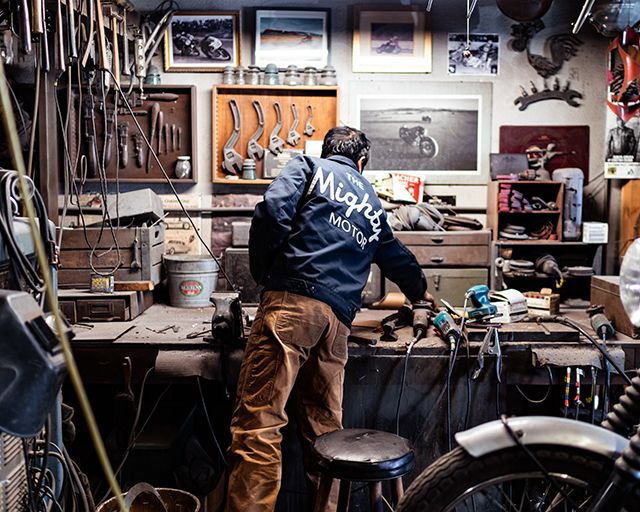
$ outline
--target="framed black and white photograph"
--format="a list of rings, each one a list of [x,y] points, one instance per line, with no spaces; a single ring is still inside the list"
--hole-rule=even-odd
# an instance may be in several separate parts
[[[360,92],[354,97],[352,104],[354,123],[371,139],[371,155],[366,171],[416,171],[427,183],[482,183],[486,181],[489,173],[491,83],[439,83],[431,82],[404,84],[393,82],[371,84],[371,91],[362,91],[363,87],[359,85]]]
[[[427,73],[431,71],[431,34],[427,29],[427,15],[423,8],[398,6],[389,8],[354,7],[354,14],[352,71],[359,72]]]
[[[448,33],[448,73],[451,75],[485,75],[494,76],[499,74],[499,34],[470,34],[467,40],[467,34],[461,33]]]
[[[220,71],[227,66],[240,66],[239,12],[177,12],[173,17],[165,37],[165,70],[169,72],[211,72]]]
[[[327,65],[329,61],[329,43],[330,9],[307,9],[303,10],[293,9],[256,9],[255,18],[254,64],[263,67],[270,63],[274,63],[280,68],[285,68],[290,65],[295,65],[301,68],[311,66],[319,68]]]

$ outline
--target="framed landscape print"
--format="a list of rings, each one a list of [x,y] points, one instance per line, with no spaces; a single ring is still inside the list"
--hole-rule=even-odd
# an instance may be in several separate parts
[[[366,84],[358,82],[350,111],[351,122],[365,133],[371,142],[371,155],[365,171],[407,171],[422,177],[426,184],[472,184],[485,183],[489,175],[489,163],[491,120],[491,83],[417,82],[378,81]]]
[[[327,65],[329,56],[329,37],[330,15],[329,9],[308,9],[304,10],[294,9],[255,9],[254,65],[263,67],[270,63],[274,63],[280,68],[285,68],[290,65],[295,65],[301,68],[312,66],[319,68]]]
[[[431,72],[432,67],[431,56],[431,35],[427,28],[427,14],[424,9],[416,6],[405,8],[399,6],[386,8],[354,7],[353,47],[352,70],[356,72],[419,73]]]
[[[173,17],[165,35],[165,70],[169,72],[211,72],[220,71],[227,66],[239,66],[240,59],[239,12],[176,12]]]

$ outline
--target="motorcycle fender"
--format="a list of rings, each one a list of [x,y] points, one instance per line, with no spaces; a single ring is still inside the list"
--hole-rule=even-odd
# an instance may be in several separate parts
[[[527,417],[516,417],[505,420],[524,445],[551,445],[564,446],[582,449],[602,455],[609,458],[615,458],[629,445],[629,440],[613,432],[598,426],[567,419],[541,416],[531,416]],[[469,430],[457,433],[455,438],[459,445],[472,456],[477,458],[489,453],[512,447],[516,444],[501,421],[498,420],[483,424]]]

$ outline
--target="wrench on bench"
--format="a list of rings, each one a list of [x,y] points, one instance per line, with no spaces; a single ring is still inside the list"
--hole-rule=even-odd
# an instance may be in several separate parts
[[[286,141],[289,145],[293,146],[297,145],[301,137],[300,133],[297,132],[296,129],[299,123],[299,118],[296,107],[295,103],[291,103],[291,107],[293,118],[293,122],[288,132]]]
[[[262,159],[264,155],[264,148],[259,144],[258,140],[262,135],[264,131],[264,112],[261,104],[258,100],[254,100],[252,103],[256,111],[258,122],[258,127],[247,143],[247,154],[249,158],[256,160]]]
[[[276,155],[282,153],[284,146],[284,142],[278,135],[282,127],[282,113],[280,105],[277,101],[274,104],[274,108],[276,112],[276,123],[270,135],[268,148],[270,152]]]

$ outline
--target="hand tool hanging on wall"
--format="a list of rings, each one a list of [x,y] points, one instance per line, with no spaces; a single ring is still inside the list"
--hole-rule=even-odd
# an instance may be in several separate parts
[[[147,158],[146,173],[149,174],[151,169],[151,154],[152,147],[156,134],[158,124],[158,120],[160,112],[160,106],[158,102],[154,102],[152,106],[151,113],[151,128],[149,140],[150,144],[149,151]]]
[[[66,70],[66,63],[65,40],[64,28],[62,10],[62,5],[61,0],[56,0],[56,22],[55,20],[56,27],[56,41],[57,51],[55,52],[56,56],[56,68],[59,73],[64,73]]]
[[[110,63],[107,50],[107,42],[104,25],[104,19],[101,0],[95,0],[95,21],[98,41],[98,69],[105,71],[110,70]]]
[[[305,125],[304,134],[308,136],[309,137],[311,137],[316,130],[316,128],[312,125],[313,115],[313,110],[311,105],[307,105],[307,119]]]
[[[86,42],[85,49],[82,56],[81,61],[81,65],[84,69],[87,65],[88,60],[92,53],[94,44],[95,30],[95,3],[91,0],[87,1],[87,14],[86,18],[87,22],[86,33],[88,38]]]
[[[122,61],[123,61],[121,74],[124,76],[131,76],[131,64],[129,56],[129,44],[127,34],[128,27],[127,26],[127,7],[123,8],[122,17]]]
[[[122,18],[115,10],[112,6],[109,12],[110,24],[112,35],[111,46],[112,44],[112,64],[114,79],[118,87],[120,83],[120,57],[119,34],[119,23]]]
[[[177,134],[176,125],[172,123],[171,128],[171,138],[172,142],[171,144],[172,148],[172,152],[174,152],[178,150],[177,139]]]
[[[32,39],[31,24],[29,16],[28,0],[20,0],[18,7],[19,11],[20,25],[20,30],[21,46],[22,52],[28,55],[31,54],[32,48],[31,37]]]
[[[168,153],[173,151],[173,148],[170,149],[170,139],[171,141],[170,132],[170,125],[168,124],[163,125],[164,135],[165,151],[168,155]]]
[[[45,16],[45,7],[44,0],[33,0],[32,5],[33,18],[32,19],[32,33],[39,34],[39,47],[40,67],[45,72],[49,72],[50,68],[49,51],[48,45],[47,28]]]
[[[157,126],[158,130],[158,138],[157,151],[158,155],[162,155],[162,143],[164,123],[164,112],[160,109],[158,116],[158,122]],[[165,150],[166,152],[166,147]]]
[[[128,164],[128,123],[118,123],[118,137],[119,159],[119,164],[120,168],[126,168]]]
[[[177,129],[177,150],[178,152],[181,151],[182,143],[182,129],[183,128],[179,127]]]
[[[115,108],[111,106],[106,106],[105,104],[106,113],[105,134],[104,132],[105,140],[105,146],[103,159],[104,163],[104,170],[108,167],[111,161],[112,155],[112,150],[114,134],[115,124]]]
[[[234,148],[240,136],[241,124],[241,119],[238,105],[235,99],[230,99],[229,104],[233,118],[233,130],[223,149],[223,162],[222,167],[225,172],[230,175],[236,175],[241,172],[243,159],[239,153]]]
[[[264,148],[259,144],[258,140],[262,135],[264,131],[264,112],[261,103],[257,100],[255,100],[251,103],[256,111],[258,123],[258,127],[249,140],[247,146],[247,154],[249,158],[256,160],[262,159],[264,155]]]
[[[75,0],[67,0],[66,10],[67,18],[67,36],[68,58],[68,63],[72,64],[76,62],[78,58],[78,51],[76,41],[76,25],[75,16],[76,4]]]
[[[137,168],[143,168],[145,163],[145,155],[143,149],[143,141],[142,137],[140,133],[133,134],[134,150],[134,154]]]
[[[97,140],[95,130],[95,104],[93,94],[89,94],[84,97],[83,113],[85,142],[86,146],[87,172],[87,176],[94,179],[97,175],[98,162],[97,145]]]
[[[282,113],[280,105],[277,101],[274,104],[274,108],[276,112],[276,123],[270,135],[268,148],[271,153],[277,155],[283,151],[284,146],[284,142],[278,135],[282,127]]]
[[[291,108],[293,119],[292,124],[288,132],[287,138],[286,140],[288,144],[292,146],[296,146],[299,141],[301,136],[296,130],[299,123],[299,118],[297,110],[295,103],[291,103]]]

